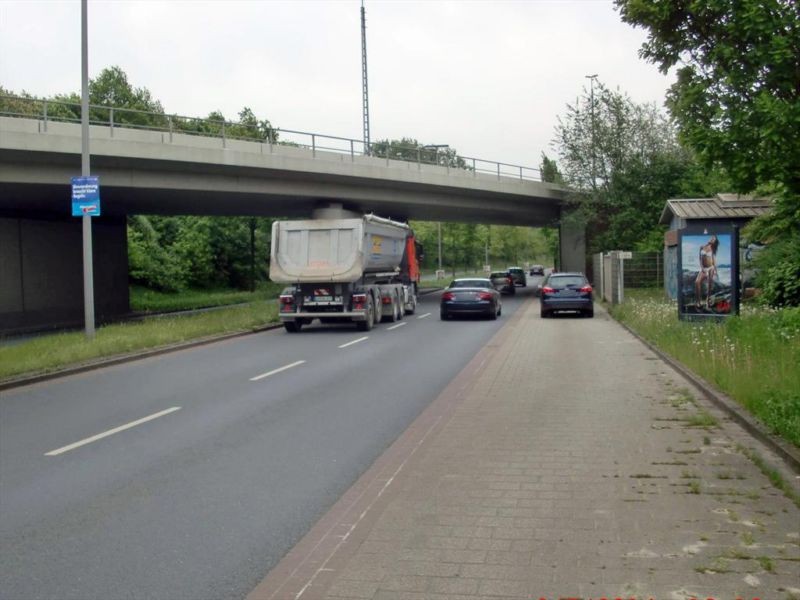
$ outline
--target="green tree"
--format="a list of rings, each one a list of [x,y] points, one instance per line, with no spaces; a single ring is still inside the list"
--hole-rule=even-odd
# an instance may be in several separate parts
[[[563,177],[558,169],[557,162],[551,159],[544,153],[542,153],[542,160],[540,167],[541,178],[542,182],[562,184],[564,182]]]
[[[239,113],[239,122],[232,126],[230,136],[236,137],[265,140],[275,143],[278,137],[277,132],[267,119],[259,120],[254,113],[249,107],[244,107]]]
[[[746,231],[747,236],[770,244],[760,257],[765,265],[778,264],[777,255],[784,261],[798,254],[789,250],[800,226],[800,5],[794,0],[691,0],[683,2],[662,2],[654,0],[615,0],[623,21],[648,30],[648,39],[639,51],[642,57],[656,64],[663,73],[677,66],[677,80],[668,94],[668,106],[680,129],[681,139],[694,149],[706,166],[722,165],[729,174],[735,192],[768,194],[775,199],[775,211],[755,221]],[[800,304],[800,294],[787,289],[765,294],[770,302]],[[782,264],[793,278],[800,277],[800,259]],[[766,280],[773,276],[764,271]]]
[[[136,215],[128,218],[127,230],[129,274],[131,282],[162,291],[177,291],[184,287],[185,275],[183,267],[168,244],[163,246],[161,236],[149,218],[143,215]]]
[[[600,82],[591,96],[585,88],[575,104],[567,106],[566,114],[559,118],[554,143],[564,179],[573,190],[572,200],[577,208],[573,217],[586,226],[588,247],[591,253],[615,249],[634,248],[643,238],[652,239],[664,229],[657,224],[667,198],[698,193],[689,188],[699,185],[703,178],[691,153],[679,144],[674,126],[670,119],[652,104],[636,104],[623,92],[610,90]],[[545,156],[541,170],[554,178],[558,172]]]
[[[142,126],[165,126],[167,121],[160,101],[154,99],[151,92],[146,88],[134,88],[128,80],[127,74],[118,66],[112,66],[102,70],[98,76],[90,81],[89,88],[89,104],[101,107],[114,107],[114,123]],[[109,122],[111,110],[97,107],[90,110],[90,118],[94,121]]]

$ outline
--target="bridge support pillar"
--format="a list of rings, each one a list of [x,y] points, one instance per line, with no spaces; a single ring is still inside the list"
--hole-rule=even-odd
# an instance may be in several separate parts
[[[25,216],[0,216],[0,331],[5,333],[63,326],[81,326],[83,322],[82,246],[81,220],[77,218],[36,218]],[[93,220],[95,299],[97,320],[101,321],[128,314],[129,304],[126,217],[100,217]]]
[[[585,225],[575,212],[562,211],[559,227],[560,239],[560,249],[559,258],[560,260],[559,271],[569,271],[586,272],[586,244]]]

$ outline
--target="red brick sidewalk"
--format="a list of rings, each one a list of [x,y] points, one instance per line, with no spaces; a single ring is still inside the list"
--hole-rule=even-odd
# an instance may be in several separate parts
[[[520,309],[478,355],[249,596],[250,600],[327,599],[422,600],[496,598],[731,598],[800,598],[800,513],[736,447],[740,445],[769,453],[737,426],[691,394],[685,381],[601,311],[596,319],[539,319],[535,300]],[[705,411],[716,417],[720,426],[707,429],[692,426],[691,417]]]

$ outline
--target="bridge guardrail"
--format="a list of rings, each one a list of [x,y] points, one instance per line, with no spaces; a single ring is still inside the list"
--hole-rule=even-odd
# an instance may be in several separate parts
[[[356,156],[368,156],[386,159],[387,165],[394,161],[416,163],[420,169],[424,164],[443,167],[448,171],[469,171],[475,176],[480,173],[496,176],[499,181],[504,178],[525,181],[541,181],[540,169],[459,155],[444,146],[418,146],[375,142],[366,144],[363,140],[273,127],[268,121],[238,122],[101,105],[90,105],[90,125],[107,126],[113,138],[115,128],[123,127],[168,133],[171,143],[174,134],[194,135],[221,139],[223,149],[228,140],[251,141],[269,145],[272,152],[275,146],[291,146],[309,149],[315,157],[317,151],[332,152],[347,155],[354,161]],[[81,106],[79,102],[0,94],[0,116],[38,119],[45,133],[49,122],[81,123]]]

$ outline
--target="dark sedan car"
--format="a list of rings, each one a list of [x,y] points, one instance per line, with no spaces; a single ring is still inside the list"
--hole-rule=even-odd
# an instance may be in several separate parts
[[[544,276],[545,272],[544,271],[544,266],[542,265],[533,265],[530,269],[529,274],[532,276]]]
[[[510,273],[515,284],[522,287],[527,287],[527,282],[525,272],[522,268],[518,267],[508,267],[508,272]]]
[[[576,312],[590,318],[594,316],[593,306],[592,287],[582,273],[550,273],[543,282],[540,289],[540,296],[541,318],[548,318],[555,312],[564,311]]]
[[[502,307],[500,294],[494,287],[490,279],[478,278],[456,279],[445,289],[441,297],[440,314],[442,320],[446,320],[455,315],[484,315],[491,319],[495,319],[501,315]]]
[[[490,274],[490,279],[495,289],[501,292],[513,295],[516,291],[515,283],[511,275],[508,271],[495,271]]]

